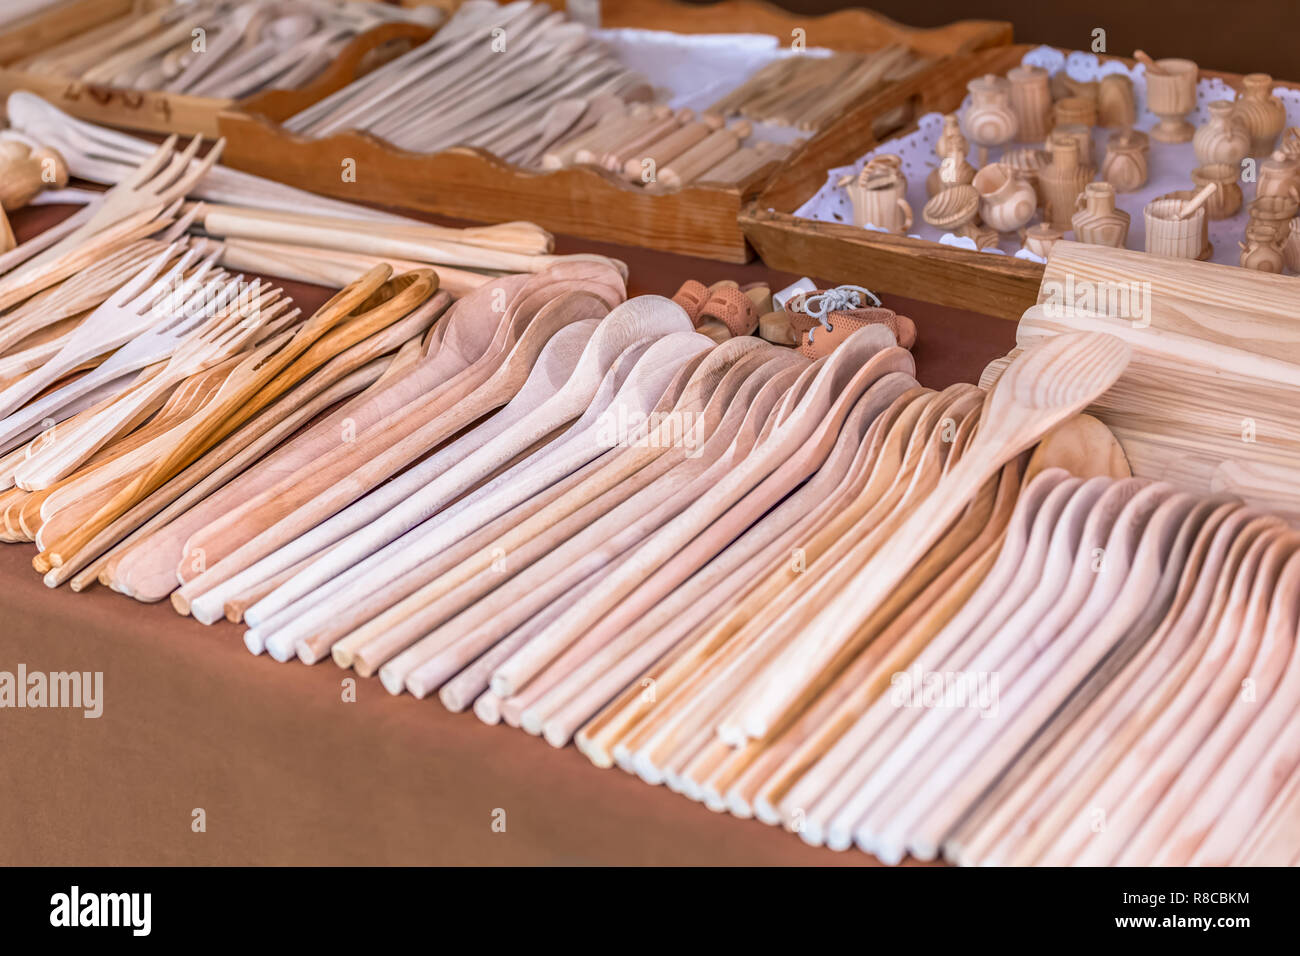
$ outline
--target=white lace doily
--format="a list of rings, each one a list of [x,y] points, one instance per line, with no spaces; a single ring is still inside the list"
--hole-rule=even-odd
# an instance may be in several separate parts
[[[914,237],[974,248],[973,242],[927,225],[920,215],[927,199],[925,179],[938,162],[934,149],[943,125],[943,115],[933,112],[921,117],[917,130],[906,136],[887,141],[854,164],[829,170],[826,184],[796,212],[797,216],[825,221],[853,224],[852,207],[846,192],[835,184],[847,173],[859,173],[867,160],[878,154],[898,154],[902,159],[902,168],[908,180],[908,201],[915,213]],[[1195,188],[1189,175],[1198,164],[1192,143],[1166,144],[1151,140],[1148,183],[1137,191],[1117,195],[1117,206],[1132,216],[1126,247],[1140,251],[1145,248],[1143,209],[1150,200],[1167,192]],[[1111,73],[1125,73],[1132,79],[1138,104],[1137,129],[1147,131],[1160,121],[1146,107],[1145,67],[1140,64],[1131,69],[1116,61],[1101,62],[1095,55],[1076,51],[1066,55],[1051,47],[1040,47],[1028,52],[1021,62],[1043,67],[1054,75],[1063,68],[1070,77],[1087,82]],[[1246,205],[1254,196],[1254,184],[1242,184],[1245,201],[1240,212],[1232,218],[1209,222],[1209,237],[1214,249],[1212,261],[1237,266],[1247,218]],[[1197,108],[1187,119],[1199,127],[1208,119],[1208,102],[1235,98],[1236,92],[1219,78],[1203,78],[1198,82]],[[1288,126],[1300,126],[1300,91],[1279,87],[1273,91],[1287,107]],[[1014,254],[1040,261],[1037,256],[1021,251],[1019,237],[1004,236],[999,246],[985,250],[993,254]],[[1099,168],[1105,154],[1106,130],[1094,129],[1094,162]],[[1003,150],[991,149],[990,161],[996,160]],[[960,109],[969,106],[969,95]]]

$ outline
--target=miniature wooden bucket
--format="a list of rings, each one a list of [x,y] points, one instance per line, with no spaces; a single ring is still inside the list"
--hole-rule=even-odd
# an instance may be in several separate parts
[[[1205,208],[1201,208],[1186,219],[1176,218],[1186,201],[1181,199],[1157,199],[1147,204],[1144,213],[1146,231],[1145,248],[1148,253],[1170,257],[1196,259],[1202,251],[1202,237],[1205,224]]]

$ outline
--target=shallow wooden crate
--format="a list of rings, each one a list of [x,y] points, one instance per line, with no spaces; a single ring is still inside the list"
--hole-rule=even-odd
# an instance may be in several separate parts
[[[795,216],[794,212],[825,184],[828,170],[850,164],[888,140],[915,132],[916,122],[896,132],[880,128],[876,120],[898,106],[906,91],[892,90],[870,103],[863,103],[803,145],[740,215],[745,235],[766,264],[775,269],[811,275],[832,275],[879,290],[1016,321],[1037,300],[1045,269],[1042,263],[943,245],[933,241],[864,230],[858,227]],[[961,106],[969,80],[989,73],[1002,74],[1018,64],[1034,44],[1017,44],[979,51],[952,59],[939,78],[929,84],[927,111],[954,112]],[[1215,77],[1240,90],[1240,75],[1201,69],[1201,78]],[[1121,57],[1101,56],[1133,66],[1135,61]],[[1275,85],[1296,88],[1297,84],[1276,80]]]
[[[270,92],[248,99],[221,116],[220,131],[229,139],[224,161],[241,169],[329,195],[489,222],[528,219],[558,233],[740,263],[753,257],[738,221],[740,211],[781,164],[776,160],[737,185],[692,185],[676,191],[651,194],[594,165],[551,171],[533,171],[511,165],[480,149],[460,146],[432,154],[409,153],[366,133],[351,131],[319,139],[304,138],[284,130],[278,124],[352,80],[359,58],[353,55],[303,90]],[[862,53],[900,41],[936,61],[931,67],[886,92],[906,89],[902,110],[926,107],[925,84],[951,56],[1011,41],[1010,24],[969,20],[934,29],[910,29],[864,9],[847,10],[821,17],[800,17],[758,0],[733,0],[702,7],[665,0],[624,0],[602,8],[602,27],[632,27],[688,33],[764,33],[788,42],[797,28],[804,31],[806,44]],[[355,181],[346,181],[341,173],[348,159],[355,165]],[[899,112],[894,124],[903,125],[910,114]]]
[[[237,100],[158,91],[126,89],[25,70],[9,64],[120,18],[135,9],[154,9],[168,4],[162,0],[71,0],[18,23],[0,35],[0,102],[16,89],[36,93],[70,115],[105,125],[148,132],[217,137],[220,113],[237,106]],[[366,39],[359,36],[353,43]]]

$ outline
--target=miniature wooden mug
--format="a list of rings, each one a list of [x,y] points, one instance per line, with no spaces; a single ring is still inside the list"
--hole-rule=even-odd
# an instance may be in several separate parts
[[[893,233],[905,232],[913,226],[913,213],[904,196],[905,190],[903,181],[896,176],[874,177],[864,182],[860,180],[846,187],[854,208],[855,220],[858,225],[872,225]]]

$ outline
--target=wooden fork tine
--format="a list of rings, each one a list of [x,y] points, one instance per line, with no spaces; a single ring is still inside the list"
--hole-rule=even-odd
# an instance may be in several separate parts
[[[175,149],[178,137],[173,133],[163,142],[153,154],[122,180],[120,184],[133,191],[152,178],[165,166]]]
[[[193,288],[201,279],[201,275],[186,276],[185,274],[193,260],[199,254],[198,250],[192,248],[186,250],[177,263],[144,294],[138,297],[133,304],[138,314],[146,309],[159,307],[168,296],[186,302],[193,293]]]
[[[213,318],[205,328],[204,335],[209,338],[215,336],[234,323],[240,323],[247,319],[250,306],[260,306],[261,297],[249,303],[248,294],[243,292],[232,298],[226,292],[243,278],[236,277],[235,281],[223,288],[213,303]],[[257,280],[251,288],[256,289],[262,280]]]
[[[266,324],[259,329],[256,337],[253,341],[254,347],[260,347],[265,343],[273,339],[290,328],[301,319],[302,313],[301,308],[294,308],[289,312],[275,320]]]
[[[191,207],[187,212],[185,212],[168,227],[159,238],[163,241],[174,241],[186,233],[193,224],[195,220],[204,210],[204,204],[200,202]],[[175,214],[171,212],[179,203],[174,203],[163,215]],[[178,202],[183,205],[183,199]]]
[[[104,304],[116,307],[124,307],[142,291],[174,257],[181,243],[175,242],[170,244],[159,253],[131,279],[117,290]]]
[[[228,327],[212,341],[213,346],[228,349],[232,354],[256,335],[264,323],[260,321],[255,323],[244,321],[235,321],[233,325]],[[282,310],[284,303],[280,303],[275,308],[276,312]],[[238,320],[244,318],[236,314],[234,318]],[[267,318],[273,317],[273,312]]]
[[[147,183],[148,191],[160,197],[167,197],[172,186],[180,180],[189,167],[190,162],[194,159],[202,142],[202,137],[196,134],[183,151],[172,156],[167,164]]]
[[[168,199],[175,199],[182,201],[190,191],[212,168],[220,157],[226,141],[224,137],[219,139],[202,159],[195,162],[191,162],[201,140],[197,135],[191,145],[191,149],[186,150],[188,169],[178,180],[163,190],[160,195]]]

